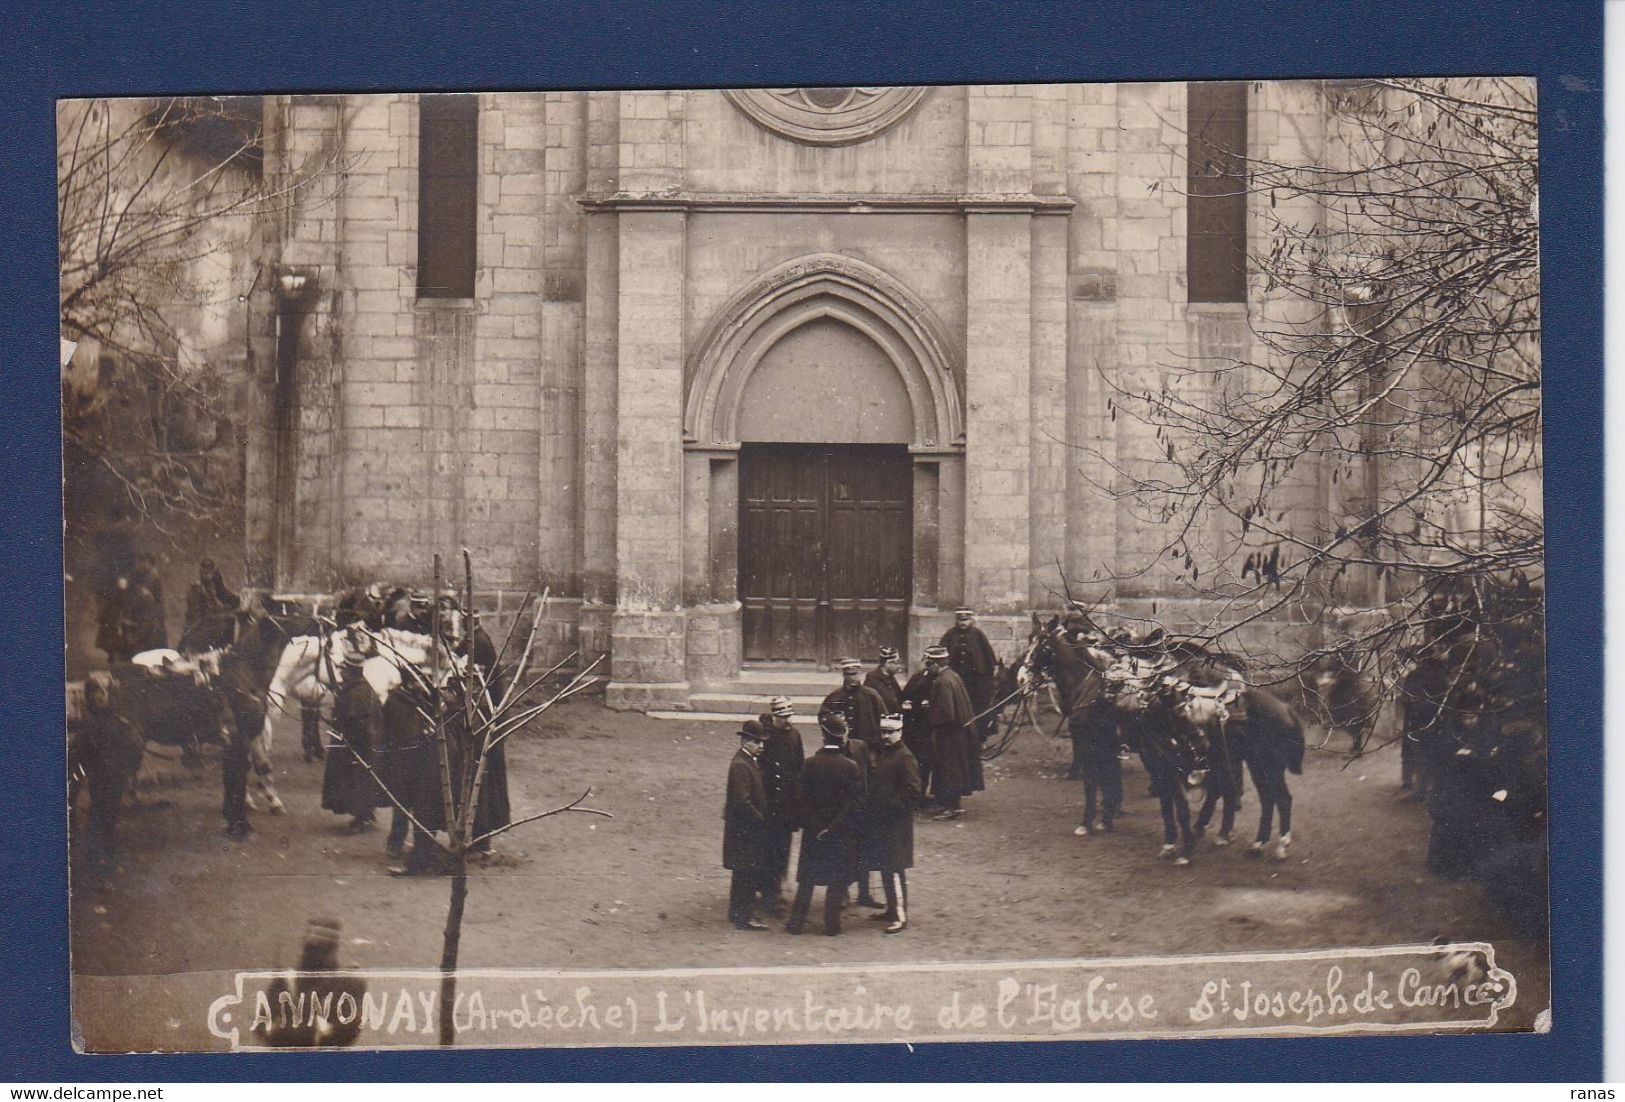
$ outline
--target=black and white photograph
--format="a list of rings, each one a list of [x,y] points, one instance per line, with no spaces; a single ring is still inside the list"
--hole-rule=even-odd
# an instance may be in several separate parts
[[[1552,1029],[1537,83],[1520,75],[1049,84],[150,96],[57,102],[72,1041],[80,1052],[717,1045],[1530,1032]]]

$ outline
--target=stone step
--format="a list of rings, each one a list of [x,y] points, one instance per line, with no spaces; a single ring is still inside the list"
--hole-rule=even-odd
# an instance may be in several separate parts
[[[706,712],[753,718],[765,711],[768,700],[775,695],[787,695],[799,715],[815,716],[827,692],[815,695],[768,692],[722,692],[698,692],[690,695],[690,707],[697,712]]]
[[[761,694],[765,699],[776,695],[797,696],[816,696],[821,699],[841,684],[840,672],[803,667],[744,667],[734,682],[723,691],[744,694]]]

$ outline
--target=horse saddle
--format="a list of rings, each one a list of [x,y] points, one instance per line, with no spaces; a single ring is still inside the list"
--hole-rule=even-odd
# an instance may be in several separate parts
[[[1221,725],[1229,720],[1233,706],[1241,696],[1242,685],[1228,680],[1216,686],[1197,686],[1182,682],[1178,686],[1182,697],[1179,708],[1186,719],[1199,726]]]

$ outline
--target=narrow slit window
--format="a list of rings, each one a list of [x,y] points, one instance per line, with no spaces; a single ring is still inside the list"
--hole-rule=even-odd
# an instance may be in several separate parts
[[[425,94],[420,97],[419,199],[418,246],[418,294],[422,299],[473,298],[477,257],[478,123],[479,98],[477,94]]]
[[[1248,87],[1247,82],[1201,82],[1187,85],[1187,255],[1188,299],[1193,302],[1245,302],[1247,297],[1247,109]]]

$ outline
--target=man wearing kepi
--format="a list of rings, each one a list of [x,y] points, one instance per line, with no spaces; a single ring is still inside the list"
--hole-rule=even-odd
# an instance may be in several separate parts
[[[838,664],[842,678],[842,685],[825,697],[819,712],[838,711],[846,718],[849,739],[856,740],[872,755],[878,750],[880,742],[880,718],[886,711],[885,702],[880,693],[864,683],[864,670],[861,661],[855,658],[842,658]]]
[[[856,877],[857,837],[850,822],[861,801],[861,774],[858,766],[845,752],[847,737],[845,721],[837,711],[820,716],[823,745],[804,765],[800,781],[803,812],[803,834],[797,872],[798,888],[786,929],[793,934],[802,933],[815,887],[824,886],[824,934],[833,936],[841,933],[841,912],[847,885]]]
[[[729,920],[735,929],[763,932],[767,927],[755,919],[756,901],[770,890],[775,853],[770,834],[769,813],[763,775],[759,760],[767,737],[758,722],[748,719],[739,731],[740,746],[730,763],[724,812],[723,865],[732,873],[729,904]]]
[[[897,678],[899,655],[895,648],[887,646],[879,648],[879,658],[875,667],[868,672],[864,679],[864,685],[876,691],[882,699],[884,706],[884,714],[898,714],[901,710],[902,688]]]
[[[758,760],[766,791],[768,817],[767,836],[772,849],[771,881],[766,892],[765,907],[768,913],[778,915],[784,911],[783,882],[788,870],[797,820],[797,787],[806,756],[800,734],[795,727],[793,704],[786,696],[776,696],[769,702],[769,711],[760,716],[757,723],[765,735],[765,744]]]
[[[975,713],[981,715],[991,705],[995,659],[991,645],[986,636],[975,623],[975,612],[969,608],[959,608],[955,614],[955,625],[942,636],[939,644],[948,650],[950,666],[964,684]],[[977,725],[978,734],[986,733],[987,721],[985,717]]]
[[[937,646],[925,650],[926,674],[931,683],[926,722],[931,734],[936,757],[937,791],[943,809],[934,818],[938,820],[958,819],[965,813],[960,802],[964,796],[980,789],[975,767],[980,763],[976,743],[968,725],[975,714],[963,682],[949,665],[949,653],[945,647]]]
[[[880,871],[887,909],[873,918],[887,920],[886,934],[901,932],[907,926],[907,894],[906,871],[913,865],[913,809],[921,798],[920,774],[913,755],[902,742],[902,715],[888,714],[881,719],[882,747],[870,773],[869,792],[870,820],[868,833],[860,842],[860,865]]]

